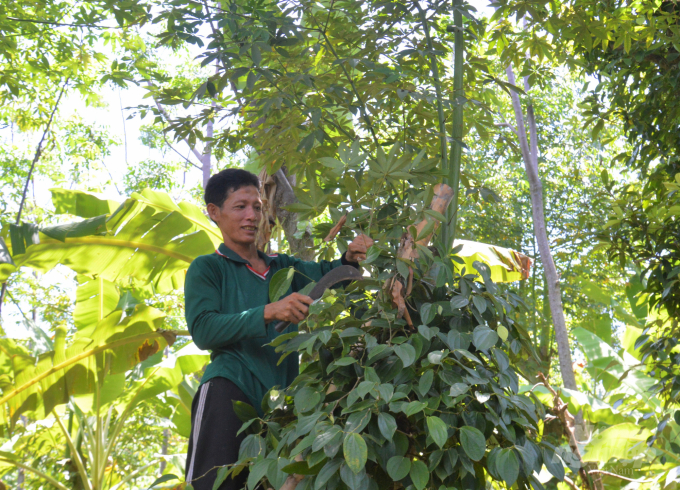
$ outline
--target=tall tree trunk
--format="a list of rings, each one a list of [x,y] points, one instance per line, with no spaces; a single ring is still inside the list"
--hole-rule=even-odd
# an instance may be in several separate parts
[[[544,268],[548,289],[548,296],[558,350],[559,364],[564,386],[569,389],[576,390],[576,384],[570,347],[563,308],[559,278],[548,241],[543,204],[543,188],[538,171],[538,148],[536,123],[533,105],[529,103],[527,107],[527,121],[531,138],[528,142],[520,99],[516,91],[511,90],[511,98],[516,121],[516,127],[527,178],[529,182],[534,230],[541,260]],[[510,64],[506,70],[508,82],[514,86],[516,85],[515,74]],[[528,89],[528,81],[525,79],[525,88]]]

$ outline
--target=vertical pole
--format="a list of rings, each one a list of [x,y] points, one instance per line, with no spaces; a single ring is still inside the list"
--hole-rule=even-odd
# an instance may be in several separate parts
[[[459,9],[464,0],[452,0],[454,27],[455,31],[454,38],[454,90],[452,96],[452,100],[454,104],[452,121],[453,123],[451,149],[446,182],[453,190],[452,204],[448,207],[447,218],[444,229],[445,246],[450,250],[453,245],[456,231],[459,199],[459,183],[461,160],[461,145],[463,134],[463,102],[457,99],[464,96],[463,85],[463,56],[464,50],[462,24],[462,15]]]

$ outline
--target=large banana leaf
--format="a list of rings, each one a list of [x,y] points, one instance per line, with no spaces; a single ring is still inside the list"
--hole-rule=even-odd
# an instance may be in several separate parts
[[[16,227],[12,242],[12,258],[15,266],[28,266],[40,271],[46,271],[58,264],[66,265],[78,273],[93,276],[135,287],[151,286],[160,293],[183,287],[185,270],[195,257],[212,252],[221,239],[218,229],[210,223],[196,206],[186,203],[175,204],[167,195],[148,190],[141,194],[134,194],[110,216],[103,215],[78,222],[43,228],[34,239],[33,230]],[[12,268],[6,264],[0,271],[0,281],[5,281]],[[100,206],[93,197],[89,196],[89,204]],[[88,215],[87,209],[76,209],[79,213]],[[64,199],[65,192],[60,192],[59,199]]]
[[[614,425],[595,435],[587,445],[583,457],[584,461],[594,461],[603,464],[608,462],[611,458],[626,459],[632,459],[646,450],[647,446],[644,441],[652,434],[649,430],[634,423],[625,423]]]
[[[76,303],[74,313],[74,324],[78,330],[97,323],[103,319],[116,309],[120,298],[118,291],[115,284],[101,277],[97,277],[90,279],[85,277],[83,282],[79,285],[76,291]]]
[[[123,318],[120,310],[115,311],[96,324],[79,330],[71,342],[66,347],[66,330],[59,328],[55,336],[54,350],[37,357],[30,356],[26,350],[17,346],[9,339],[0,339],[0,361],[2,394],[0,406],[9,405],[9,420],[14,423],[20,414],[29,411],[38,419],[47,416],[55,406],[66,403],[72,395],[91,393],[94,389],[97,377],[122,373],[174,342],[175,333],[161,330],[163,316],[159,311],[144,305],[138,305],[131,316]],[[5,410],[0,410],[0,424],[7,423]]]
[[[608,390],[618,389],[622,392],[644,398],[648,403],[659,406],[659,402],[653,395],[651,388],[656,384],[656,380],[644,374],[643,369],[638,360],[624,350],[621,356],[608,344],[591,332],[579,327],[572,331],[588,361],[587,369],[593,378],[603,382],[603,386]]]
[[[525,255],[513,250],[484,243],[465,240],[455,240],[454,247],[457,256],[463,260],[465,264],[456,264],[456,268],[459,273],[464,266],[467,273],[476,274],[477,272],[473,264],[477,261],[487,264],[490,268],[491,272],[491,279],[495,282],[513,282],[529,278],[532,260]]]
[[[70,214],[85,218],[91,218],[110,214],[119,207],[119,203],[115,201],[106,199],[94,193],[83,191],[54,188],[50,190],[52,194],[52,200],[57,214]]]
[[[105,201],[92,194],[56,189],[52,189],[56,209],[89,218],[79,222],[43,228],[39,233],[32,226],[13,227],[11,253],[4,253],[0,242],[0,281],[4,281],[17,266],[28,266],[44,272],[59,264],[66,265],[78,273],[129,286],[142,287],[149,285],[161,293],[183,287],[185,270],[195,257],[212,252],[222,239],[219,229],[211,223],[197,206],[184,202],[176,204],[167,194],[146,189],[140,194],[135,192],[112,214],[92,217],[94,213],[112,207],[111,201]],[[477,273],[473,262],[478,261],[489,265],[493,282],[511,282],[527,278],[530,273],[531,260],[523,254],[505,248],[477,242],[456,240],[457,255],[465,262],[458,265],[459,269],[465,268],[468,273]],[[95,288],[96,283],[84,287],[84,293]]]

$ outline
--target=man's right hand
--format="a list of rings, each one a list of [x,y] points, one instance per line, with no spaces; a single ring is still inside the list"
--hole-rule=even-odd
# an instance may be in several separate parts
[[[294,323],[299,323],[307,317],[310,305],[313,301],[311,297],[297,293],[293,293],[278,301],[265,306],[264,315],[265,324],[275,320]]]

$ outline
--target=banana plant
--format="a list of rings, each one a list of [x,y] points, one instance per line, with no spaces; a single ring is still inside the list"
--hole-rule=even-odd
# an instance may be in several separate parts
[[[50,429],[36,424],[34,433],[51,432],[52,449],[65,452],[85,490],[117,489],[159,462],[157,458],[130,471],[121,468],[114,472],[114,452],[130,418],[142,403],[164,393],[174,390],[182,393],[182,386],[192,382],[188,375],[200,370],[208,359],[205,355],[188,351],[171,361],[163,361],[162,350],[172,345],[177,335],[187,332],[162,330],[164,316],[160,311],[142,304],[126,310],[114,305],[119,299],[118,289],[112,284],[100,277],[85,282],[78,288],[74,322],[78,328],[69,340],[65,327],[57,329],[52,350],[37,357],[31,356],[27,350],[10,339],[0,339],[0,374],[2,393],[0,400],[2,422],[12,430],[21,415],[29,415],[31,420],[51,423]],[[19,437],[13,445],[13,453],[0,453],[0,463],[21,468],[60,489],[67,489],[56,470],[52,474],[39,465],[27,465],[18,455],[27,453],[33,437]]]

